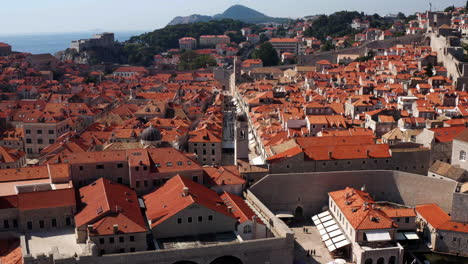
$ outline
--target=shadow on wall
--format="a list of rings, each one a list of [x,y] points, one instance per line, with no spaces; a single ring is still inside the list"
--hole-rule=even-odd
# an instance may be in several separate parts
[[[340,190],[349,187],[360,189],[364,186],[367,192],[377,201],[388,201],[413,206],[426,203],[438,203],[445,211],[451,211],[452,197],[456,187],[456,182],[435,179],[425,176],[396,171],[351,171],[349,172],[323,172],[292,174],[275,174],[267,176],[252,186],[250,190],[258,199],[274,213],[278,211],[289,211],[293,213],[300,207],[304,217],[310,217],[323,211],[328,207],[328,192]]]

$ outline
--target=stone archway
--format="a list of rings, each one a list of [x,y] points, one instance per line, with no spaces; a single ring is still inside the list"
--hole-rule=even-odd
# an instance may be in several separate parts
[[[297,206],[294,212],[294,219],[297,220],[302,220],[304,216],[303,209],[301,206]]]
[[[210,263],[211,264],[243,264],[243,263],[239,258],[232,256],[224,256],[217,258]]]

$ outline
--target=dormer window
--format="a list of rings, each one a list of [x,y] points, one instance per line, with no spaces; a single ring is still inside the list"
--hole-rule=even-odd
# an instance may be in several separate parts
[[[167,165],[169,167],[173,166],[173,163],[171,162],[167,162],[166,166]]]

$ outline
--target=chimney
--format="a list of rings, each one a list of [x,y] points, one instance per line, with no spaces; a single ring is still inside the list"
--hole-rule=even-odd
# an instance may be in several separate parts
[[[232,209],[233,210],[232,206],[228,206],[228,208],[227,206],[228,212],[232,213]]]
[[[365,202],[363,204],[363,208],[362,206],[363,211],[366,211],[368,208],[368,204],[369,203]]]
[[[87,231],[89,232],[93,232],[93,225],[87,225]]]
[[[332,152],[330,150],[328,153],[330,159],[332,159]]]
[[[187,197],[189,194],[189,188],[188,187],[184,187],[183,190],[183,194],[182,195],[183,197]]]
[[[119,230],[118,225],[119,224],[114,224],[113,227],[113,233],[116,234],[117,234]]]

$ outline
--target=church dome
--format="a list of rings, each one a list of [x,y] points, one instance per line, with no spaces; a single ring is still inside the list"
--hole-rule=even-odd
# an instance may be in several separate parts
[[[149,142],[160,141],[162,138],[160,131],[156,128],[151,125],[151,126],[147,128],[142,132],[141,136],[141,140]]]

